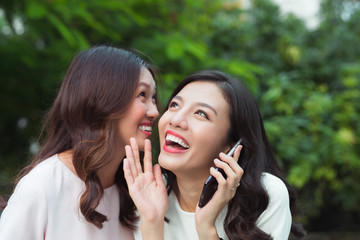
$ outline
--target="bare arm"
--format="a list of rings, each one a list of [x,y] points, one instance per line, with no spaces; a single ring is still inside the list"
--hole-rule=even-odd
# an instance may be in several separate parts
[[[144,240],[157,240],[164,239],[164,219],[165,213],[168,207],[168,197],[165,185],[162,176],[160,167],[157,163],[154,167],[152,164],[151,145],[150,140],[145,140],[144,169],[141,165],[138,147],[135,138],[130,139],[131,146],[125,146],[126,156],[124,160],[124,173],[128,186],[130,195],[134,202],[139,212],[141,221],[141,232]]]

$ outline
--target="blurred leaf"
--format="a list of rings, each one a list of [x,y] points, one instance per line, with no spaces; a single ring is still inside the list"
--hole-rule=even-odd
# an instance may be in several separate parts
[[[30,18],[36,19],[40,19],[44,17],[45,16],[47,11],[45,7],[37,2],[33,1],[31,1],[27,7],[26,11],[26,15]]]
[[[176,60],[182,58],[184,54],[184,50],[182,42],[175,38],[171,38],[168,40],[170,40],[165,47],[166,47],[166,51],[167,57],[168,57],[172,60]]]
[[[54,15],[48,12],[47,17],[51,23],[55,26],[64,39],[66,39],[66,40],[70,46],[75,47],[76,45],[76,40],[75,40],[73,35],[69,29],[61,22],[61,20]]]

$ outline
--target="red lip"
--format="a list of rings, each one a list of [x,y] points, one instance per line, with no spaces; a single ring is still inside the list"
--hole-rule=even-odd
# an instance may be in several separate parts
[[[171,135],[175,136],[182,140],[185,144],[189,145],[187,141],[186,141],[184,137],[183,137],[177,133],[171,130],[167,130],[165,136],[166,138],[166,135],[170,134]]]
[[[153,124],[153,122],[149,121],[145,121],[147,122],[143,122],[138,125],[142,125],[147,126],[152,126]]]
[[[188,149],[181,149],[177,148],[167,145],[166,144],[166,139],[163,146],[163,150],[170,153],[182,153],[188,151]],[[170,130],[167,130],[165,135],[165,139],[167,134],[170,134],[179,138],[185,143],[188,144],[186,140],[180,135]]]
[[[150,121],[145,121],[147,122],[143,122],[138,125],[140,126],[152,126],[152,122]],[[152,134],[152,132],[150,132],[139,129],[141,132],[145,134],[147,138],[150,138]]]
[[[150,138],[152,134],[151,132],[141,130],[139,130],[145,134],[147,138]]]

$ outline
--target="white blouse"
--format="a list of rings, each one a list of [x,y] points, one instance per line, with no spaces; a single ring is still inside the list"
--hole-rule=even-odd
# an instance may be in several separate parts
[[[132,231],[121,225],[119,219],[119,192],[116,185],[104,189],[104,194],[102,199],[96,210],[108,217],[108,221],[103,222],[103,228],[99,229],[94,225],[85,220],[79,209],[79,199],[85,187],[84,182],[79,178],[59,160],[58,156],[54,155],[39,164],[25,176],[19,182],[0,218],[0,239],[3,240],[58,240],[76,240],[85,239],[108,240],[133,239],[133,235]]]
[[[259,217],[256,224],[260,229],[272,236],[274,240],[287,240],[289,236],[292,222],[292,218],[289,203],[289,197],[287,189],[284,183],[280,179],[273,175],[268,173],[262,173],[262,183],[269,196],[269,204],[267,208]],[[176,196],[172,190],[169,196],[169,206],[165,216],[170,220],[169,224],[165,222],[164,231],[165,240],[184,240],[182,239],[194,240],[198,240],[195,223],[195,213],[182,210],[179,204]],[[227,206],[225,206],[216,220],[215,224],[219,236],[225,240],[228,240],[223,225],[227,210]],[[142,238],[140,228],[135,231],[135,240],[141,240]],[[137,226],[141,226],[139,222]]]

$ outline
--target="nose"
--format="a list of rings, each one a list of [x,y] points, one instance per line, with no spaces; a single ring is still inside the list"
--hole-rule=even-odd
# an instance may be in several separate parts
[[[185,129],[189,128],[188,127],[188,123],[185,114],[181,111],[177,111],[169,116],[170,120],[169,122],[171,126],[180,128]]]
[[[149,102],[146,113],[146,117],[153,119],[156,119],[159,115],[158,108],[157,110],[157,105],[155,103],[151,102],[150,104]]]

